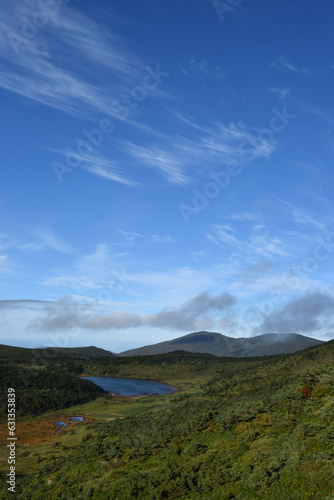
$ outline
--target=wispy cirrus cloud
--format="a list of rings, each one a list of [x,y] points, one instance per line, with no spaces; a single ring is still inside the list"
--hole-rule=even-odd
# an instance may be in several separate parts
[[[59,235],[52,227],[52,223],[36,223],[27,227],[25,227],[20,225],[11,227],[3,242],[0,246],[10,254],[14,252],[21,254],[29,254],[41,252],[48,250],[52,250],[64,254],[74,254],[75,250],[72,244],[64,238]]]
[[[288,202],[279,198],[277,198],[281,203],[283,205],[288,208],[288,212],[289,216],[292,220],[298,224],[306,225],[315,227],[319,232],[319,229],[322,233],[326,233],[328,230],[328,226],[313,214],[311,214],[309,210],[295,206]]]
[[[221,123],[216,123],[217,128],[212,135],[203,139],[203,145],[206,146],[213,155],[218,156],[222,155],[228,160],[234,159],[243,164],[246,160],[246,157],[254,159],[263,157],[267,158],[276,150],[276,141],[274,138],[270,140],[259,136],[260,127],[251,127],[247,126],[242,122],[237,123],[231,123],[227,126]]]
[[[290,100],[291,104],[298,112],[302,114],[310,117],[318,121],[330,126],[334,126],[334,116],[316,104],[305,101],[292,97]]]
[[[231,288],[251,292],[251,290],[258,292],[275,293],[279,295],[305,293],[316,290],[324,292],[331,282],[324,274],[320,280],[319,278],[325,268],[325,262],[332,256],[333,222],[331,214],[327,216],[302,207],[298,207],[278,198],[279,204],[275,202],[270,205],[266,205],[266,213],[254,212],[247,213],[243,212],[219,216],[225,220],[223,224],[215,224],[211,226],[206,236],[208,241],[221,249],[222,257],[226,263],[230,263]],[[272,217],[284,224],[284,229],[278,231],[268,222]]]
[[[232,213],[227,215],[225,214],[220,217],[224,219],[226,220],[256,222],[261,222],[262,218],[263,218],[261,214],[259,213],[249,211],[249,212]]]
[[[108,247],[105,243],[99,243],[93,253],[84,255],[77,259],[75,264],[68,268],[61,269],[59,273],[41,280],[41,284],[47,287],[66,289],[66,293],[81,293],[89,291],[96,297],[96,291],[106,286],[114,286],[115,281],[122,282],[127,282],[125,277],[117,264],[117,256],[112,255]]]
[[[166,179],[173,184],[180,184],[178,185],[188,184],[190,181],[189,177],[182,171],[185,165],[182,160],[178,156],[175,151],[169,151],[158,145],[143,146],[126,141],[123,144],[123,151],[144,166],[153,168],[161,171]]]
[[[53,231],[48,227],[37,227],[34,231],[37,237],[38,237],[38,241],[33,245],[35,250],[44,250],[45,248],[49,248],[56,251],[67,254],[73,254],[74,252],[72,245],[59,236]]]
[[[0,65],[0,88],[41,104],[77,116],[89,116],[103,113],[118,116],[113,109],[113,101],[128,86],[132,86],[142,78],[144,64],[139,57],[124,47],[124,40],[104,29],[103,25],[80,12],[70,5],[62,6],[57,15],[49,16],[48,24],[34,36],[28,38],[16,54],[12,47],[10,34],[18,34],[22,29],[22,23],[41,10],[39,3],[25,0],[3,7],[0,36],[1,45],[0,54],[3,61]],[[93,71],[95,75],[94,81],[91,77]]]
[[[170,244],[174,242],[173,238],[169,235],[164,236],[160,236],[156,234],[152,234],[149,239],[150,242],[154,244],[160,244],[158,243],[166,244]]]
[[[80,274],[80,275],[53,276],[41,282],[42,285],[56,289],[56,288],[67,289],[72,291],[76,291],[82,293],[89,290],[90,291],[97,290],[101,288],[101,282],[99,283],[97,282],[97,278],[96,276]]]
[[[228,224],[222,225],[216,225],[211,226],[211,230],[207,235],[208,241],[229,251],[239,252],[241,257],[247,260],[251,261],[260,256],[264,258],[283,257],[288,255],[289,251],[287,243],[276,235],[272,235],[268,229],[262,224],[253,225],[247,238],[241,238],[237,236],[237,229]]]
[[[208,160],[208,155],[211,155],[211,159],[219,157],[223,161],[229,161],[234,160],[241,164],[244,164],[254,159],[262,157],[268,158],[276,149],[277,144],[275,138],[266,138],[260,133],[262,129],[260,126],[254,126],[248,125],[241,121],[237,122],[231,122],[227,124],[216,120],[211,126],[205,126],[198,123],[194,120],[190,118],[177,113],[177,118],[192,129],[194,133],[187,138],[179,137],[178,148],[185,153],[191,154],[196,158]]]
[[[276,61],[270,64],[274,69],[278,71],[285,72],[289,71],[294,73],[297,74],[307,76],[313,75],[316,71],[312,69],[308,69],[303,66],[299,66],[292,64],[283,54],[279,57],[278,61]]]
[[[169,235],[162,236],[157,234],[153,234],[148,236],[146,236],[135,231],[130,232],[130,231],[119,230],[119,233],[123,236],[124,240],[116,245],[123,246],[133,247],[139,241],[146,244],[170,244],[174,242],[173,238]]]
[[[99,243],[96,247],[93,253],[77,257],[71,265],[60,266],[56,269],[54,269],[51,275],[40,278],[39,284],[49,290],[61,290],[61,294],[77,294],[91,297],[92,301],[103,302],[103,291],[107,292],[105,302],[114,303],[115,296],[123,292],[132,296],[138,289],[150,287],[158,288],[161,284],[164,278],[172,276],[170,272],[165,274],[157,275],[157,273],[150,283],[145,282],[145,275],[139,275],[126,271],[123,261],[124,253],[119,254],[114,252],[104,243]],[[133,233],[124,231],[120,231],[124,243],[120,245],[131,248],[137,245],[169,245],[174,242],[170,236],[160,236],[156,234],[145,236],[138,233]]]
[[[208,168],[213,168],[223,162],[227,163],[233,161],[244,165],[257,158],[268,158],[276,150],[277,142],[275,138],[267,138],[260,134],[261,127],[247,126],[243,123],[231,123],[227,125],[219,122],[213,123],[211,127],[201,125],[178,114],[179,120],[187,126],[187,134],[179,135],[172,139],[169,135],[160,134],[159,143],[148,144],[144,146],[128,141],[119,141],[119,145],[123,153],[129,156],[145,167],[152,168],[162,173],[166,180],[173,184],[182,185],[191,184],[193,180],[190,172],[196,167],[198,173],[206,175]]]
[[[184,61],[180,67],[181,71],[184,76],[189,76],[195,79],[200,79],[206,77],[212,77],[222,79],[226,77],[226,72],[218,64],[214,67],[210,66],[207,60],[203,59],[199,59],[192,55],[184,59]]]
[[[51,149],[55,152],[67,159],[70,151],[70,163],[71,167],[65,167],[71,172],[73,168],[80,169],[103,179],[129,186],[137,186],[140,184],[133,179],[129,178],[129,175],[125,173],[125,169],[121,166],[119,161],[111,159],[95,149],[91,146],[91,150],[80,154],[74,147],[69,149]]]
[[[6,254],[0,254],[0,272],[8,274],[9,272],[8,259],[8,255]]]

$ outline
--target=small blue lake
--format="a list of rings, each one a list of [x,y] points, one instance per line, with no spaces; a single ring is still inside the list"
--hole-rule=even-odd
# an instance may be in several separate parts
[[[91,381],[106,391],[124,396],[136,396],[158,394],[163,395],[172,393],[177,391],[176,389],[170,386],[156,381],[133,379],[126,379],[106,377],[80,377]]]

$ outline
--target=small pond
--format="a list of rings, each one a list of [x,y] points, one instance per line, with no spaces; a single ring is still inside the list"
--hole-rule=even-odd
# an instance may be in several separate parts
[[[60,428],[64,428],[68,425],[67,424],[61,421],[60,422],[56,421],[52,423],[55,425],[56,425],[56,427]]]
[[[136,396],[158,394],[163,395],[172,393],[177,391],[174,387],[154,381],[148,380],[130,379],[126,379],[106,377],[81,377],[84,379],[91,381],[106,391],[123,396]]]
[[[58,430],[55,432],[61,432],[62,430],[63,429],[67,427],[67,425],[65,422],[61,421],[54,421],[53,423],[57,428]],[[79,422],[84,422],[84,418],[82,417],[81,417],[74,416],[70,418],[70,421]]]

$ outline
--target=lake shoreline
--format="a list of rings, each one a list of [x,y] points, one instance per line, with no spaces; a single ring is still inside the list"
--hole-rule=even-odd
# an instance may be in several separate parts
[[[149,382],[155,382],[167,385],[169,385],[168,383],[163,381],[164,380],[156,379],[144,379],[131,377],[121,376],[122,377],[116,376],[105,375],[87,374],[80,374],[82,375],[77,375],[78,378],[92,377],[107,378],[124,379],[131,380],[135,380]]]
[[[105,379],[106,382],[113,381],[115,382],[115,387],[111,387],[107,385],[97,381],[91,380],[90,381],[102,388],[106,393],[111,395],[114,397],[137,399],[139,398],[151,396],[164,396],[174,394],[179,392],[179,388],[173,386],[161,381],[149,379],[143,379],[127,377],[113,377],[107,376],[89,375],[83,374],[78,377],[86,380],[93,379]],[[138,390],[139,394],[135,394],[135,390],[131,390],[132,394],[121,394],[121,392],[126,392],[130,389],[122,387],[122,382],[127,382],[131,383],[140,385],[135,389]],[[161,386],[160,388],[156,387],[149,389],[145,388],[144,392],[148,390],[153,391],[148,394],[140,394],[141,389],[144,389],[139,386],[146,383],[147,384],[157,384]],[[117,386],[117,381],[119,381],[120,385],[121,386]],[[158,391],[160,390],[164,389],[162,393]],[[163,392],[168,390],[170,392]],[[157,388],[157,392],[155,391]]]

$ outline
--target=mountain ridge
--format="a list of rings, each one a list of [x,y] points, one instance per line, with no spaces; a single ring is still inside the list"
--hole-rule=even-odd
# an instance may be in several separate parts
[[[307,348],[311,346],[322,344],[323,341],[309,337],[294,333],[269,333],[247,338],[243,337],[239,338],[229,337],[217,332],[200,331],[191,333],[175,339],[124,351],[116,355],[123,357],[156,354],[164,354],[179,350],[195,353],[205,353],[212,354],[216,356],[233,357],[265,356],[290,353],[296,352]]]

